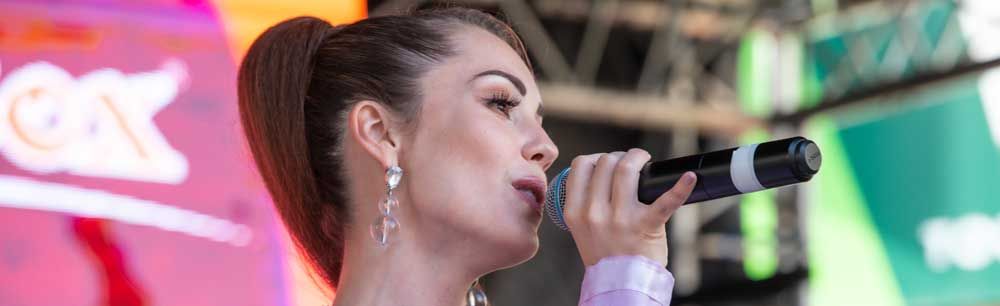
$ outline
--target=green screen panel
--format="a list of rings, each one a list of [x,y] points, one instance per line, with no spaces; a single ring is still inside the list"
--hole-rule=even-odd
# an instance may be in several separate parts
[[[849,114],[815,119],[810,123],[807,132],[823,149],[825,162],[820,173],[812,183],[808,219],[808,241],[810,268],[810,305],[980,305],[1000,302],[1000,226],[1000,153],[991,135],[979,88],[990,88],[981,77],[975,76],[922,89],[902,98],[901,108],[857,110]]]

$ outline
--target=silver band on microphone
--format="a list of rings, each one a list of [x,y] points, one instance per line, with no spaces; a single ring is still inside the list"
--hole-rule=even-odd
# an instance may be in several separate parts
[[[730,167],[731,179],[735,188],[741,193],[748,193],[765,189],[758,179],[754,167],[754,157],[758,144],[752,144],[739,147],[733,152]]]

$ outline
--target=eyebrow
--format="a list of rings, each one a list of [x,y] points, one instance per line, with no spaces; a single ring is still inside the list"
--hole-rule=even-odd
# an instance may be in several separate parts
[[[502,77],[506,79],[513,84],[522,96],[526,95],[526,88],[523,82],[518,78],[510,74],[503,71],[497,70],[490,70],[479,73],[472,78],[474,79],[488,75],[494,75]]]

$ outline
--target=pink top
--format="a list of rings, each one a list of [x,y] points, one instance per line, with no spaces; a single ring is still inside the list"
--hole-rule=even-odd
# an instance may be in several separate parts
[[[580,295],[579,306],[666,306],[670,304],[674,282],[672,274],[657,262],[642,256],[613,256],[601,259],[598,263],[586,268]]]

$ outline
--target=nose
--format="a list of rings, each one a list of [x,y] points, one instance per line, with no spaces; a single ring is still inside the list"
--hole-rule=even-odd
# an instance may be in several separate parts
[[[529,140],[524,146],[522,150],[522,154],[525,159],[537,164],[541,166],[543,171],[547,170],[558,156],[558,150],[557,148],[543,128],[539,124],[532,128],[530,135]]]

